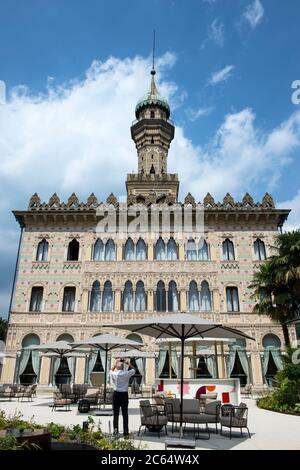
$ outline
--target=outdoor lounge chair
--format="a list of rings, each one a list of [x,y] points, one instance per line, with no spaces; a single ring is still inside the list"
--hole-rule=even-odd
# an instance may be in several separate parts
[[[252,384],[248,383],[250,384],[247,384],[243,387],[241,389],[241,395],[245,397],[246,398],[252,397],[252,386],[253,388]]]
[[[18,400],[20,397],[23,402],[24,398],[27,398],[27,401],[33,401],[33,397],[35,393],[36,395],[36,385],[33,385],[29,386],[24,386],[20,392],[20,396],[19,395]]]
[[[167,425],[168,419],[165,412],[161,408],[156,405],[150,404],[150,400],[140,400],[140,408],[141,424],[139,428],[138,435],[140,435],[141,428],[144,426],[146,431],[146,427],[150,432],[157,432],[159,438],[160,437],[160,433],[163,427],[165,428],[165,432],[167,436]]]
[[[232,428],[239,428],[241,432],[241,436],[243,436],[242,428],[247,428],[249,439],[251,436],[248,427],[248,409],[246,403],[240,403],[239,406],[227,405],[223,405],[221,409],[220,423],[221,425],[221,435],[222,433],[222,427],[229,427],[230,431],[230,440],[232,436]]]
[[[14,397],[14,392],[10,385],[7,385],[0,388],[0,398],[1,398],[9,399],[11,402],[12,397]]]
[[[53,395],[53,400],[52,411],[56,410],[57,407],[65,407],[65,411],[70,411],[70,409],[71,399],[64,397],[59,391],[55,391]]]

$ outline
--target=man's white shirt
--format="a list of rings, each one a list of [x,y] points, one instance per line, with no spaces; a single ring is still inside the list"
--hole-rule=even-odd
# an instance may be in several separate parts
[[[131,368],[133,369],[126,370],[128,371],[120,370],[110,371],[110,380],[114,391],[121,392],[128,392],[128,387],[130,378],[134,375],[135,375],[135,369]]]

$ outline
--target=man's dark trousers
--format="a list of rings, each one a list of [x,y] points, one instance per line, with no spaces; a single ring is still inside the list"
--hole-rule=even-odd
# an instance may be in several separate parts
[[[129,401],[128,396],[128,392],[122,392],[114,391],[113,396],[113,410],[114,414],[113,423],[114,432],[118,432],[119,430],[119,413],[120,407],[121,407],[123,419],[123,431],[124,435],[128,435],[129,434],[128,425],[128,403]]]

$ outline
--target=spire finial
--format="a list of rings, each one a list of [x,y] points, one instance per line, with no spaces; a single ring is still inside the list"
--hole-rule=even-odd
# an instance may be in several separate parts
[[[153,31],[153,45],[152,62],[152,66],[151,75],[155,75],[156,74],[155,67],[155,28]]]

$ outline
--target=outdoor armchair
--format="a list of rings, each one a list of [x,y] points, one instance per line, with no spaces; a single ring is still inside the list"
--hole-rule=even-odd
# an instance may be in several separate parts
[[[141,423],[139,428],[138,435],[140,435],[141,428],[144,426],[146,431],[146,427],[150,432],[157,432],[160,438],[160,433],[163,427],[165,428],[165,432],[167,436],[167,425],[168,419],[164,410],[156,405],[150,404],[150,400],[140,400],[140,411]]]
[[[65,409],[65,411],[70,411],[70,409],[71,399],[67,398],[59,391],[55,391],[53,394],[53,400],[52,411],[56,410],[57,407],[64,407]]]
[[[248,409],[246,403],[240,403],[239,406],[227,405],[223,405],[221,409],[220,423],[221,425],[221,435],[222,433],[222,428],[227,426],[230,430],[230,440],[232,435],[232,428],[239,428],[241,432],[241,435],[243,435],[242,429],[247,428],[249,439],[251,436],[248,427]]]

